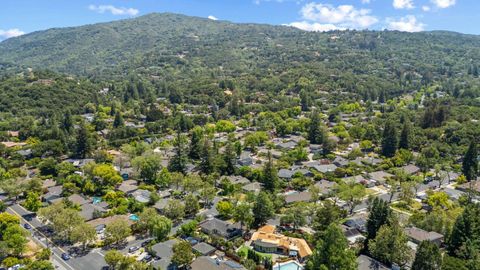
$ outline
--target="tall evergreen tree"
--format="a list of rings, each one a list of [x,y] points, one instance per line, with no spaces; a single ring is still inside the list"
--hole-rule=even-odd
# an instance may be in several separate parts
[[[442,263],[442,255],[437,245],[429,241],[422,241],[418,247],[416,252],[415,259],[412,265],[411,270],[436,270],[441,269]]]
[[[253,206],[254,220],[255,225],[261,225],[266,223],[268,219],[272,217],[274,214],[274,206],[268,194],[262,191],[257,196]]]
[[[90,153],[92,146],[89,137],[89,132],[87,128],[85,123],[81,123],[80,127],[77,133],[76,140],[76,144],[75,153],[78,158],[84,158]]]
[[[203,132],[202,128],[197,126],[198,127],[193,128],[191,132],[191,139],[190,143],[189,154],[188,154],[191,159],[199,159],[202,149],[202,145],[201,143],[203,135]]]
[[[209,174],[213,173],[215,169],[214,162],[213,152],[209,139],[205,137],[203,140],[203,142],[200,159],[200,163],[199,168],[200,166],[200,171],[205,174]]]
[[[357,269],[357,265],[355,252],[349,248],[348,242],[343,232],[335,223],[330,224],[320,240],[306,266],[306,270],[348,270]]]
[[[387,202],[382,199],[375,197],[372,202],[369,208],[369,215],[367,220],[366,227],[367,234],[366,241],[368,241],[375,238],[380,227],[388,223],[391,216],[391,210]]]
[[[411,138],[410,131],[410,124],[407,119],[405,119],[400,136],[399,144],[399,148],[402,149],[409,149],[410,147],[410,136]]]
[[[387,121],[384,128],[382,140],[382,154],[386,157],[392,157],[394,156],[397,149],[397,143],[398,139],[397,138],[396,129],[394,123],[391,121]]]
[[[476,178],[478,175],[478,152],[477,148],[476,143],[472,140],[466,153],[463,160],[462,167],[462,173],[464,174],[468,181],[476,180]]]
[[[320,115],[317,111],[313,111],[310,119],[310,123],[308,137],[310,143],[315,144],[321,144],[325,141],[326,137],[326,132],[321,121]]]
[[[175,154],[171,159],[168,165],[168,170],[171,172],[179,172],[185,174],[186,172],[187,159],[186,155],[185,146],[185,138],[178,131],[176,140],[174,141],[175,153]]]
[[[73,122],[72,117],[70,111],[67,111],[64,115],[64,116],[63,120],[61,124],[61,128],[67,132],[67,133],[71,133],[70,132],[73,126]]]
[[[278,182],[278,180],[277,169],[275,168],[271,152],[269,151],[267,155],[267,161],[265,165],[264,164],[262,180],[265,189],[272,192],[276,189]]]
[[[458,216],[456,220],[449,238],[447,240],[447,250],[450,255],[458,257],[465,259],[471,259],[471,252],[466,252],[468,249],[468,243],[471,242],[477,243],[480,238],[480,204],[476,203],[469,203],[465,208],[462,214]],[[476,250],[477,254],[480,250],[480,247],[476,246]]]
[[[235,173],[235,171],[236,167],[235,167],[237,155],[236,154],[233,144],[229,141],[225,146],[225,150],[223,154],[223,165],[222,173],[227,175],[231,175]]]
[[[123,127],[124,125],[124,121],[122,116],[120,112],[121,111],[117,111],[115,115],[114,121],[113,123],[113,127],[116,128]]]

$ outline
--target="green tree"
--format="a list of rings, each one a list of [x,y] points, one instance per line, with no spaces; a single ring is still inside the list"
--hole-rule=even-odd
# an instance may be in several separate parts
[[[317,207],[313,217],[313,228],[318,232],[322,232],[326,230],[330,224],[335,223],[339,221],[347,215],[347,211],[343,210],[333,202],[330,200],[325,200],[322,206]]]
[[[158,215],[156,216],[150,220],[149,225],[149,230],[151,235],[157,239],[157,241],[164,241],[168,236],[172,228],[172,224],[171,220],[164,216]]]
[[[366,190],[364,185],[356,183],[353,181],[348,181],[345,183],[341,183],[338,188],[338,194],[337,194],[340,199],[344,200],[349,208],[349,213],[352,214],[356,206],[361,203],[362,199],[366,196]]]
[[[209,139],[205,137],[203,140],[203,144],[202,144],[200,160],[199,168],[202,173],[207,174],[207,175],[212,173],[215,171],[215,167],[213,154],[214,154],[212,149],[211,144]]]
[[[476,144],[473,140],[469,146],[468,150],[465,154],[462,165],[462,173],[464,174],[468,181],[476,180],[476,178],[478,175],[478,152]]]
[[[233,204],[228,201],[221,201],[217,204],[216,208],[219,213],[223,218],[228,219],[232,216],[234,209]]]
[[[80,243],[83,249],[85,249],[88,244],[89,243],[95,241],[96,237],[96,231],[94,227],[89,224],[85,223],[80,223],[73,229],[70,236],[70,240],[74,243]]]
[[[415,259],[412,265],[411,270],[434,270],[441,269],[442,263],[442,255],[437,245],[429,241],[422,241],[417,248]]]
[[[356,255],[355,255],[354,251],[349,249],[348,242],[341,229],[335,224],[330,224],[322,236],[306,266],[306,270],[347,270],[357,269]]]
[[[176,140],[174,141],[175,153],[174,157],[171,158],[169,163],[168,166],[168,170],[171,172],[179,172],[183,174],[187,173],[186,172],[187,159],[186,155],[185,146],[185,138],[179,133],[178,132]]]
[[[115,115],[113,123],[113,127],[116,128],[124,127],[124,121],[122,116],[120,112],[121,111],[117,111]]]
[[[127,237],[131,235],[132,232],[130,226],[126,220],[120,219],[116,219],[106,226],[105,231],[105,241],[107,244],[114,245],[118,244],[126,240]]]
[[[373,257],[386,264],[391,265],[393,262],[402,267],[406,265],[410,260],[412,255],[411,253],[411,249],[408,245],[408,239],[398,221],[395,220],[388,223],[392,225],[383,225],[378,231],[376,237],[368,242],[368,246],[369,250]]]
[[[267,161],[265,164],[263,168],[262,181],[266,190],[273,192],[276,188],[278,184],[278,182],[277,169],[275,168],[271,152],[269,151],[267,155]]]
[[[85,123],[83,122],[82,122],[76,136],[76,146],[75,151],[76,157],[80,158],[84,158],[88,155],[89,155],[92,149],[92,145],[90,141],[89,134],[89,132]]]
[[[390,120],[386,122],[383,132],[382,143],[382,154],[386,157],[392,157],[394,156],[397,149],[397,140],[398,142],[396,131],[395,124]]]
[[[191,262],[194,258],[194,253],[193,255],[192,249],[189,243],[185,241],[180,241],[173,245],[172,252],[173,250],[172,262],[178,266],[181,267],[185,268],[189,266]]]
[[[366,239],[367,243],[370,240],[375,239],[378,231],[383,225],[388,225],[391,215],[391,210],[387,202],[382,199],[375,197],[371,203],[369,207],[369,214],[366,225],[366,233],[367,231]]]
[[[326,130],[321,121],[320,115],[317,111],[313,111],[310,118],[310,123],[308,135],[308,138],[311,144],[321,144],[325,142],[326,138]]]
[[[30,263],[21,269],[28,270],[53,270],[55,269],[51,262],[47,260],[38,260]]]
[[[254,217],[252,212],[252,208],[249,204],[245,203],[239,203],[234,209],[233,214],[233,218],[236,222],[240,222],[240,223],[242,230],[245,225],[248,229],[250,225],[254,220]]]
[[[201,156],[202,146],[201,142],[202,142],[203,135],[203,131],[201,127],[197,126],[196,127],[192,129],[191,134],[190,147],[188,156],[192,159],[199,159]]]
[[[467,250],[468,242],[476,242],[480,237],[480,204],[469,203],[465,208],[462,214],[460,214],[456,220],[454,225],[450,236],[447,241],[447,250],[451,256],[455,256],[466,259],[471,259],[471,255],[470,252],[466,252]],[[479,251],[479,248],[476,248],[477,252]]]
[[[154,154],[147,154],[149,155],[144,155],[137,157],[132,160],[132,165],[136,168],[139,173],[140,178],[144,181],[148,183],[154,183],[157,179],[157,175],[159,172],[161,168],[161,159],[158,155]]]
[[[37,212],[38,210],[42,205],[42,203],[38,194],[39,193],[33,192],[28,192],[24,203],[23,204],[24,207],[28,210],[33,212]]]
[[[191,193],[187,195],[184,200],[185,202],[185,214],[188,216],[193,216],[197,214],[200,209],[200,205],[197,196]]]
[[[258,195],[254,203],[253,210],[252,208],[254,215],[254,222],[256,225],[260,225],[265,224],[267,220],[273,216],[274,212],[274,206],[268,194],[262,191]]]
[[[281,218],[281,223],[284,224],[292,224],[294,229],[295,230],[302,226],[304,226],[307,222],[307,205],[304,203],[297,203],[291,207],[287,209],[286,209],[285,213]]]
[[[165,208],[165,215],[172,220],[175,221],[181,220],[185,215],[185,208],[184,204],[180,201],[176,199],[170,199],[167,204]]]
[[[237,156],[233,145],[230,141],[225,145],[225,150],[223,154],[223,163],[222,174],[229,175],[231,175],[235,173],[236,169],[235,164],[236,166],[236,160]]]
[[[113,249],[106,252],[104,257],[105,261],[112,269],[116,269],[117,265],[119,265],[122,260],[123,260],[124,256],[120,251]]]
[[[409,149],[411,145],[411,130],[410,132],[411,126],[408,120],[405,120],[404,122],[400,136],[399,143],[399,149]]]

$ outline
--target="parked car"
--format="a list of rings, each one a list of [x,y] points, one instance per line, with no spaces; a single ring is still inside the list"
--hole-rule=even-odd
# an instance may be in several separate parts
[[[152,240],[147,240],[141,243],[141,247],[145,247],[146,246],[152,242]]]
[[[133,253],[138,250],[139,250],[139,247],[137,246],[133,246],[129,248],[128,251],[129,253]]]
[[[153,256],[149,254],[147,254],[142,260],[142,261],[147,262],[151,261],[153,258]]]
[[[70,259],[71,257],[66,253],[62,253],[61,256],[62,259],[66,261]]]

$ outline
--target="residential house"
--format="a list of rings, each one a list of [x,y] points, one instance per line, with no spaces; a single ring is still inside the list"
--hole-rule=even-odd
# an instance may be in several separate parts
[[[203,256],[209,256],[213,254],[216,250],[216,248],[204,242],[200,242],[192,246],[192,249]]]
[[[147,190],[139,189],[138,189],[131,193],[131,196],[137,201],[143,203],[148,203],[150,200],[151,192]]]
[[[333,191],[333,190],[337,185],[337,183],[331,181],[323,180],[323,179],[317,182],[316,182],[314,186],[318,188],[320,192],[321,195],[325,197],[330,195]]]
[[[248,151],[243,151],[240,156],[238,160],[237,159],[237,164],[240,166],[248,166],[253,164],[253,158],[251,157],[251,153]]]
[[[205,256],[200,256],[194,260],[190,267],[191,270],[245,270],[247,269],[240,264],[236,262],[230,260],[226,260],[218,258],[213,258]]]
[[[285,194],[285,201],[288,205],[289,204],[297,202],[310,202],[312,199],[312,195],[310,192],[306,191],[300,192],[296,191],[292,191]]]
[[[61,195],[63,191],[63,186],[53,186],[47,188],[47,193],[43,195],[43,200],[50,204],[51,204],[56,200],[60,198],[62,198]]]
[[[126,194],[130,194],[134,192],[138,189],[138,185],[136,180],[125,180],[127,181],[123,181],[120,185],[117,186],[117,190],[124,192]]]
[[[361,256],[357,257],[357,266],[358,264],[357,270],[390,270],[392,269],[388,267],[376,260],[368,256],[364,255],[359,255]]]
[[[418,174],[416,173],[420,172],[420,168],[417,166],[413,164],[407,164],[409,165],[404,165],[406,166],[401,167],[401,171],[402,169],[406,174],[411,175]]]
[[[243,232],[241,228],[240,223],[233,223],[215,218],[211,218],[213,219],[208,219],[200,223],[199,226],[203,232],[209,235],[213,235],[221,237],[227,239],[231,239],[242,234]]]
[[[266,253],[274,253],[281,254],[292,257],[297,257],[301,261],[308,257],[312,254],[312,250],[304,239],[284,236],[275,232],[276,227],[271,225],[265,225],[257,230],[252,236],[251,240],[255,250]]]
[[[433,231],[429,232],[419,228],[413,227],[409,227],[404,229],[405,232],[407,236],[413,243],[418,244],[423,241],[429,241],[437,245],[438,246],[440,246],[443,241],[444,237],[443,235]]]
[[[244,192],[248,192],[259,193],[262,189],[262,185],[260,183],[256,182],[252,182],[252,183],[247,184],[242,187],[242,189]]]
[[[376,171],[374,172],[368,173],[367,176],[368,179],[373,181],[378,184],[384,184],[387,180],[389,178],[395,176],[391,174],[384,171]]]
[[[177,242],[178,240],[173,239],[164,242],[158,243],[152,246],[151,248],[152,252],[157,256],[161,258],[160,259],[155,261],[152,265],[157,269],[172,270],[176,270],[177,266],[176,265],[172,263],[173,251],[173,247]]]
[[[250,182],[250,180],[242,176],[234,175],[230,176],[226,176],[223,178],[227,178],[232,184],[237,185],[242,185],[249,184]]]

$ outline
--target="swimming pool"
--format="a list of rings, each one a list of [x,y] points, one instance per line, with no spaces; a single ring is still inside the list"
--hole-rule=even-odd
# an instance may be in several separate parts
[[[135,221],[139,221],[139,219],[138,215],[134,214],[131,214],[129,217],[130,220]]]
[[[273,270],[301,270],[305,269],[301,265],[294,261],[288,261],[290,262],[282,263],[277,263],[273,268]]]

